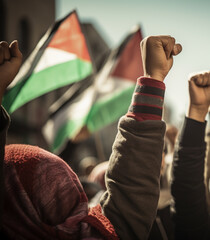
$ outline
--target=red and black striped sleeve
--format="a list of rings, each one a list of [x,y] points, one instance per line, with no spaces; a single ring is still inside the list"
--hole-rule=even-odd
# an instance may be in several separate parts
[[[134,118],[138,121],[151,120],[161,120],[162,118],[162,114],[164,98],[165,89],[165,85],[164,83],[150,78],[142,77],[138,79],[137,78],[137,82],[135,90],[133,96],[131,104],[126,115],[126,116]]]

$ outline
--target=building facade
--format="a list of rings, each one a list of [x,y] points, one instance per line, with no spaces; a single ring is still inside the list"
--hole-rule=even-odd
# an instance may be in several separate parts
[[[53,24],[55,20],[55,0],[0,0],[0,41],[4,40],[10,42],[16,39],[19,41],[19,46],[23,54],[24,60],[28,56],[42,36],[44,34],[51,24]]]

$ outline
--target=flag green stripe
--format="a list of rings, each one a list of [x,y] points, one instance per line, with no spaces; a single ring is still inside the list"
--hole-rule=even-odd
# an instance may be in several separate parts
[[[67,122],[63,125],[61,127],[56,134],[56,136],[53,143],[51,147],[51,151],[55,152],[63,145],[66,140],[71,138],[74,137],[78,130],[83,126],[84,126],[85,121],[86,117],[85,115],[83,118],[74,120],[71,120]]]
[[[80,59],[76,59],[70,61],[52,66],[41,71],[36,73],[33,73],[25,83],[20,82],[7,92],[3,100],[3,105],[10,114],[26,103],[46,93],[56,89],[67,85],[81,80],[88,76],[92,73],[92,65],[90,62],[84,61]],[[14,98],[17,94],[17,96],[14,100]]]
[[[58,130],[52,146],[52,151],[55,152],[62,146],[66,139],[69,139],[74,136],[79,129],[86,124],[90,132],[94,132],[118,120],[119,116],[123,116],[127,111],[130,104],[132,95],[135,88],[135,85],[134,85],[115,95],[111,95],[109,99],[105,99],[97,102],[93,105],[91,110],[89,114],[80,119],[75,120],[71,120],[66,123]]]
[[[130,105],[133,92],[135,88],[135,85],[134,85],[117,94],[111,95],[109,99],[105,99],[97,101],[92,107],[87,120],[87,127],[90,132],[94,132],[99,130],[104,127],[114,122],[119,120],[119,118],[125,114],[128,110],[129,105]]]

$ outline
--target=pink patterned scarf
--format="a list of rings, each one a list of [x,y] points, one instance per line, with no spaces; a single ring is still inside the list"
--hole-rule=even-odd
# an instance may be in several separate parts
[[[88,210],[88,204],[86,195],[81,185],[77,176],[65,162],[57,156],[46,151],[38,147],[27,145],[16,145],[9,145],[5,147],[5,198],[3,222],[3,230],[10,239],[28,239],[33,240],[42,239],[46,240],[61,239],[85,239],[89,240],[98,239],[118,239],[113,226],[103,214],[99,205],[92,209]]]

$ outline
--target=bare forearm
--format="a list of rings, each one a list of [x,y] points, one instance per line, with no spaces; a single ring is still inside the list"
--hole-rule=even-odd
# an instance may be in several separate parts
[[[208,111],[208,107],[206,108],[207,107],[199,108],[195,106],[191,105],[190,105],[188,110],[187,117],[200,122],[205,122],[205,119]]]

